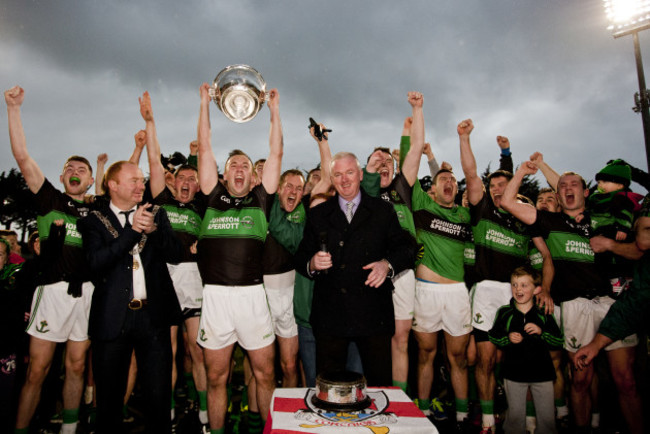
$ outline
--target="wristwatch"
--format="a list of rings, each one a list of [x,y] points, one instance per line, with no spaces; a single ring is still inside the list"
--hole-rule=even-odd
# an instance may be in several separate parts
[[[394,277],[395,273],[393,268],[389,261],[387,259],[383,259],[387,264],[389,269],[386,277],[391,279]]]

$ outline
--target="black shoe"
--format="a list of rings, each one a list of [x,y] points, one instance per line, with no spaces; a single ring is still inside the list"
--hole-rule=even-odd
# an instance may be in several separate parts
[[[454,427],[454,431],[452,431],[456,434],[465,434],[470,432],[469,427],[470,424],[468,418],[465,418],[461,421],[456,421]]]

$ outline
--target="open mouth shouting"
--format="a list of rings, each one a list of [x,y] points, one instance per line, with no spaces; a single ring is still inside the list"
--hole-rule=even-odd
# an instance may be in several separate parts
[[[185,184],[180,188],[179,194],[181,200],[189,200],[190,198],[190,190],[189,185]]]
[[[294,208],[297,202],[297,197],[294,195],[289,195],[286,200],[287,202],[288,207],[292,209]]]
[[[571,206],[575,204],[576,198],[574,193],[572,192],[567,192],[565,195],[565,201],[566,205]]]
[[[245,177],[240,175],[236,175],[234,179],[235,188],[238,190],[240,190],[244,187],[245,181]]]
[[[74,187],[79,186],[81,183],[81,179],[75,176],[71,176],[69,180],[69,184]]]

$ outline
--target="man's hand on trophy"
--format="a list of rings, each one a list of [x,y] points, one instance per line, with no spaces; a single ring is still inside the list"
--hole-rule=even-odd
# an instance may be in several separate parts
[[[268,94],[268,106],[270,110],[278,110],[279,108],[279,94],[278,90],[274,88],[274,89],[270,90]]]
[[[211,99],[209,92],[211,86],[207,83],[203,83],[200,87],[200,95],[201,103],[209,104]]]

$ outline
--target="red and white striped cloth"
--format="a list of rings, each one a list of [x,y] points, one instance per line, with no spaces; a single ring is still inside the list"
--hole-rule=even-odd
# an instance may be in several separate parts
[[[315,389],[301,388],[277,388],[274,393],[271,404],[270,416],[267,421],[264,431],[265,434],[320,433],[351,433],[376,434],[397,433],[420,434],[438,434],[437,429],[424,415],[400,388],[368,388],[367,393],[373,402],[369,408],[360,412],[337,412],[321,410],[316,407],[310,402]]]

